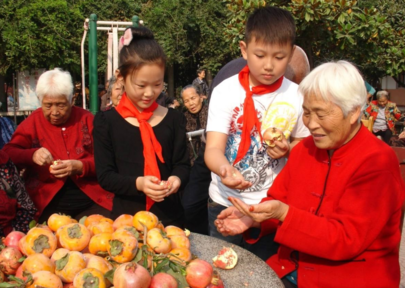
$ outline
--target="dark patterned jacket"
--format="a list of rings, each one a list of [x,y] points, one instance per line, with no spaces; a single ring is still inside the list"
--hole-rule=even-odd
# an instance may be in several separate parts
[[[191,113],[187,110],[184,114],[187,120],[186,129],[187,132],[190,132],[206,128],[207,121],[208,115],[208,105],[204,104],[203,105],[201,109],[198,113],[194,114]],[[201,146],[201,137],[193,137],[191,142],[187,139],[190,150],[190,155],[191,165],[193,165],[194,161],[198,154],[198,152]]]

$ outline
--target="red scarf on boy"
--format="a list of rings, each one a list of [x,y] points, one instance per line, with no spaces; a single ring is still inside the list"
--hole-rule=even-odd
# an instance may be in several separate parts
[[[258,119],[253,100],[252,95],[261,95],[271,93],[275,91],[280,88],[284,77],[281,77],[272,84],[270,85],[260,85],[250,88],[249,77],[249,67],[245,66],[239,73],[239,81],[242,86],[246,92],[246,95],[244,103],[243,122],[240,146],[239,146],[238,150],[237,155],[234,161],[234,164],[238,163],[245,155],[250,148],[251,142],[250,133],[255,125],[262,141],[261,128],[261,124]]]
[[[144,148],[143,150],[144,160],[144,175],[151,175],[157,177],[160,181],[160,173],[155,154],[156,154],[161,162],[164,163],[161,146],[156,137],[150,124],[147,122],[152,116],[154,111],[158,106],[157,102],[153,102],[151,106],[147,108],[140,112],[138,110],[128,98],[125,91],[120,102],[116,108],[116,111],[124,118],[130,117],[134,117],[138,120],[141,137]],[[146,210],[149,211],[155,202],[146,195]]]

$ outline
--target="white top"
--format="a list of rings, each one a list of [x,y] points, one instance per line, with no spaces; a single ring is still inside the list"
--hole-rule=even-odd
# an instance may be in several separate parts
[[[246,204],[257,204],[265,197],[274,179],[285,165],[287,158],[273,159],[266,153],[267,144],[260,142],[260,135],[254,126],[251,132],[251,146],[243,159],[234,165],[233,161],[235,160],[241,139],[241,124],[243,120],[243,106],[246,94],[238,79],[238,74],[221,82],[213,91],[210,102],[207,126],[207,132],[211,131],[220,132],[228,135],[225,154],[230,164],[240,171],[245,179],[254,183],[251,187],[242,191],[229,188],[221,183],[220,177],[212,172],[212,179],[209,189],[209,194],[213,201],[227,207],[232,204],[226,199],[230,196],[241,198]],[[276,127],[283,131],[287,139],[291,136],[295,138],[302,138],[308,136],[309,132],[302,122],[302,107],[303,97],[298,92],[298,85],[284,78],[282,85],[278,90],[272,93],[260,95],[253,95],[254,103],[258,118],[262,125],[262,131],[270,127]]]

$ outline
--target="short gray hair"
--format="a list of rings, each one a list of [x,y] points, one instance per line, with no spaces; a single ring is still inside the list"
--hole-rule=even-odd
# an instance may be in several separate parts
[[[72,80],[70,73],[59,68],[57,68],[45,72],[39,77],[36,88],[36,93],[41,103],[44,96],[52,97],[65,96],[71,104],[73,93],[73,88],[74,88]]]
[[[188,85],[182,88],[181,92],[180,93],[181,98],[183,96],[183,92],[188,89],[193,88],[198,95],[201,96],[201,92],[200,94],[198,87],[194,85],[190,84],[191,85]]]
[[[367,93],[363,78],[357,68],[352,64],[350,62],[341,60],[342,61],[324,63],[313,70],[299,85],[299,92],[303,94],[306,97],[311,94],[322,97],[321,98],[326,101],[330,101],[340,107],[345,117],[352,111],[359,107],[363,110],[367,101]]]
[[[389,99],[389,92],[384,90],[380,90],[382,91],[377,92],[376,97],[377,100],[381,98],[381,97],[385,97],[388,101]]]
[[[107,94],[107,98],[112,96],[112,94],[113,86],[117,83],[118,79],[113,75],[108,81],[108,87]]]

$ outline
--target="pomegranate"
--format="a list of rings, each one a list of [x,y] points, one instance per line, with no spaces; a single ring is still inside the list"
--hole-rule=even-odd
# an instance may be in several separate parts
[[[275,147],[275,142],[278,141],[282,140],[282,136],[280,132],[279,133],[275,127],[266,129],[263,135],[263,138],[269,147]]]
[[[160,272],[153,276],[149,288],[177,288],[178,286],[178,284],[175,278],[172,276],[166,273]]]
[[[211,280],[211,283],[205,288],[224,288],[224,285],[222,280],[221,280],[219,275],[217,271],[214,271],[213,276]]]
[[[6,237],[3,242],[8,247],[17,247],[18,249],[19,241],[20,239],[26,235],[22,232],[18,231],[11,231]]]
[[[120,265],[116,270],[114,274],[113,281],[114,288],[148,288],[151,282],[151,277],[149,273],[145,268],[138,264],[133,262],[129,262]]]
[[[21,252],[15,247],[7,247],[2,250],[0,254],[0,270],[6,274],[9,275],[14,275],[21,264],[22,263],[18,261],[22,256]]]
[[[188,264],[186,268],[186,280],[188,284],[189,284],[191,288],[204,288],[210,284],[213,274],[213,269],[211,265],[207,262],[203,260],[199,259],[195,259]]]
[[[214,266],[223,269],[230,269],[234,268],[237,263],[238,259],[238,257],[236,253],[232,248],[228,247],[225,247],[219,251],[218,255],[213,258],[213,262]]]

